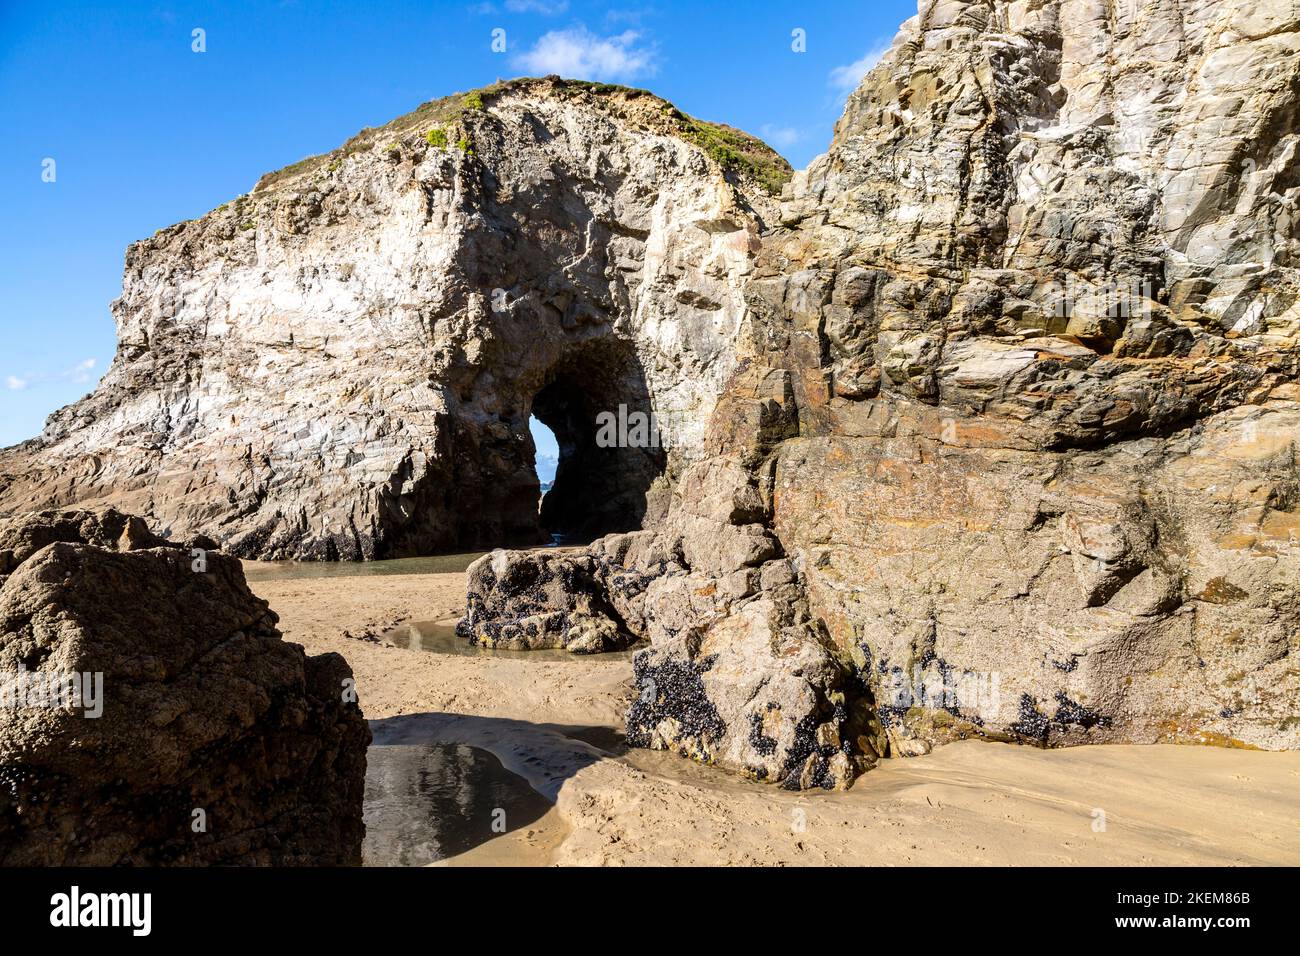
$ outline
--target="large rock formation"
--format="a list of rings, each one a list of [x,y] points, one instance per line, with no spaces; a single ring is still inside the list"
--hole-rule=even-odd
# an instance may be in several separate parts
[[[629,569],[659,569],[630,622],[654,643],[636,662],[640,694],[629,716],[630,738],[797,786],[840,786],[879,755],[919,753],[944,740],[973,735],[1051,744],[1112,740],[1197,742],[1284,749],[1300,746],[1300,670],[1292,653],[1300,621],[1297,341],[1300,41],[1294,5],[945,2],[925,3],[849,102],[830,151],[796,176],[745,290],[751,319],[736,347],[740,362],[712,417],[703,450],[675,484],[672,508],[645,552],[676,556],[665,566],[631,555]]]
[[[690,119],[654,96],[620,88],[546,80],[516,82],[431,103],[340,148],[262,178],[253,192],[195,221],[178,224],[128,248],[122,297],[113,304],[119,353],[94,395],[52,416],[42,437],[0,456],[0,513],[108,502],[144,516],[169,537],[204,532],[241,557],[364,559],[542,541],[528,416],[533,412],[553,429],[567,452],[548,502],[550,530],[589,534],[634,528],[663,508],[665,479],[682,466],[672,448],[691,448],[734,364],[734,346],[744,310],[740,279],[751,266],[764,214],[776,214],[766,190],[789,176],[788,164],[739,132]],[[665,442],[638,448],[600,448],[591,422],[598,411],[622,406],[632,415],[657,411]]]
[[[1276,748],[1297,746],[1300,488],[1295,445],[1300,416],[1297,115],[1300,35],[1293,3],[926,0],[849,101],[829,151],[787,185],[777,210],[753,183],[765,171],[757,146],[741,155],[651,97],[550,83],[511,85],[455,120],[474,156],[420,144],[428,116],[362,141],[359,150],[261,186],[237,213],[219,212],[133,248],[119,319],[124,349],[99,395],[53,418],[42,441],[6,456],[5,508],[57,496],[138,496],[173,529],[205,530],[246,553],[356,556],[490,540],[536,530],[523,421],[532,402],[592,484],[585,499],[569,488],[551,511],[582,531],[645,528],[590,548],[582,599],[630,636],[646,636],[629,737],[796,787],[842,785],[880,756],[918,752],[952,737],[980,735],[1040,743],[1174,740]],[[591,440],[593,414],[623,405],[660,413],[665,447],[605,449]],[[533,613],[482,578],[470,627],[483,634]]]
[[[332,865],[360,863],[365,756],[371,733],[355,702],[348,665],[337,653],[307,658],[301,647],[281,640],[274,613],[248,590],[239,561],[191,541],[184,548],[155,538],[139,519],[111,511],[38,514],[0,524],[0,865]]]
[[[1294,4],[923,3],[849,103],[830,152],[797,177],[746,297],[762,335],[714,421],[718,456],[741,464],[766,506],[764,521],[801,570],[804,597],[837,651],[865,679],[894,750],[904,752],[961,734],[991,734],[1049,743],[1107,740],[1225,741],[1272,748],[1300,745],[1294,706],[1300,686],[1294,647],[1300,622],[1296,443],[1300,418],[1297,383],[1297,107],[1300,37]],[[769,438],[752,427],[765,411],[748,396],[773,387],[784,428]]]

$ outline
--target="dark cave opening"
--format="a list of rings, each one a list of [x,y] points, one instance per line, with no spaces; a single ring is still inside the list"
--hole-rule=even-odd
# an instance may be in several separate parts
[[[654,482],[664,471],[665,453],[657,434],[643,372],[630,347],[611,339],[594,340],[559,364],[533,399],[531,414],[554,433],[559,451],[553,484],[540,503],[540,525],[558,543],[584,543],[606,534],[640,529],[648,513]]]
[[[504,382],[483,404],[493,408],[492,414],[447,414],[436,455],[411,453],[379,497],[383,533],[377,539],[373,557],[394,558],[506,548],[524,548],[552,542],[582,544],[609,533],[637,530],[667,510],[666,453],[653,426],[652,405],[644,371],[632,343],[607,333],[574,343],[543,371],[532,371],[522,381]],[[542,495],[537,446],[530,429],[530,415],[552,431],[558,451],[553,484]]]

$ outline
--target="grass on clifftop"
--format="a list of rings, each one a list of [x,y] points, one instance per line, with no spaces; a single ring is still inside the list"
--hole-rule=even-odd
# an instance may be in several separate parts
[[[684,138],[700,147],[724,169],[741,171],[754,180],[771,195],[778,195],[785,184],[791,179],[793,171],[789,163],[759,139],[732,127],[698,120],[674,109],[674,114],[686,127]]]
[[[325,166],[332,172],[349,156],[371,148],[377,143],[416,133],[434,147],[445,147],[449,143],[448,129],[455,126],[467,113],[484,111],[496,97],[513,92],[540,92],[562,97],[593,96],[613,113],[640,121],[654,131],[672,134],[703,149],[721,168],[754,181],[768,193],[776,196],[794,172],[787,161],[759,139],[727,125],[707,122],[691,117],[649,91],[612,84],[549,77],[543,78],[522,78],[498,82],[487,87],[432,100],[382,126],[364,129],[333,152],[312,156],[261,177],[253,190],[258,193]],[[629,111],[626,107],[644,99],[651,108]],[[455,144],[470,153],[472,145],[462,135]]]

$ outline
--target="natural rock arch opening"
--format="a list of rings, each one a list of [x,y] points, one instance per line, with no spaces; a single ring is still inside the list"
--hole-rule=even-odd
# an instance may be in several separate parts
[[[553,484],[559,457],[558,442],[552,430],[534,416],[530,415],[528,425],[534,448],[534,472],[539,482],[541,496],[548,492]]]
[[[389,558],[508,547],[528,547],[549,542],[586,543],[606,534],[641,529],[665,513],[668,505],[667,452],[651,424],[653,406],[647,379],[633,342],[611,333],[569,343],[549,364],[509,379],[486,376],[478,382],[491,388],[445,417],[444,446],[429,469],[417,476],[417,461],[409,459],[382,500],[384,522],[391,529],[375,549],[375,557]],[[558,451],[554,480],[545,493],[540,487],[536,446],[529,420],[534,417],[554,434]]]
[[[605,534],[639,529],[657,506],[656,481],[665,471],[665,453],[656,431],[648,425],[653,421],[652,406],[643,371],[630,343],[610,337],[588,341],[559,361],[532,400],[531,414],[554,433],[560,452],[552,487],[542,496],[539,518],[541,527],[561,543],[590,541]]]

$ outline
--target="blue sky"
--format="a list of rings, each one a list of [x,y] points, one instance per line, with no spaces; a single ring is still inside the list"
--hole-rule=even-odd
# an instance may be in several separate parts
[[[535,470],[540,480],[544,482],[553,481],[558,464],[559,454],[558,444],[554,434],[550,429],[535,418],[530,418],[529,423],[535,446]]]
[[[567,0],[490,0],[479,2],[116,3],[0,0],[0,407],[0,447],[37,435],[49,412],[88,393],[111,360],[116,340],[108,305],[119,293],[125,246],[173,222],[196,217],[249,190],[262,173],[333,148],[364,127],[381,124],[431,98],[519,75],[555,74],[645,86],[699,118],[730,123],[764,138],[800,168],[825,148],[847,92],[916,8],[916,0],[715,3],[668,0],[607,4]],[[494,29],[505,29],[506,52],[491,51]],[[193,52],[193,30],[204,30],[205,52]],[[794,52],[794,30],[804,30],[806,50]],[[53,182],[43,180],[52,159]]]

